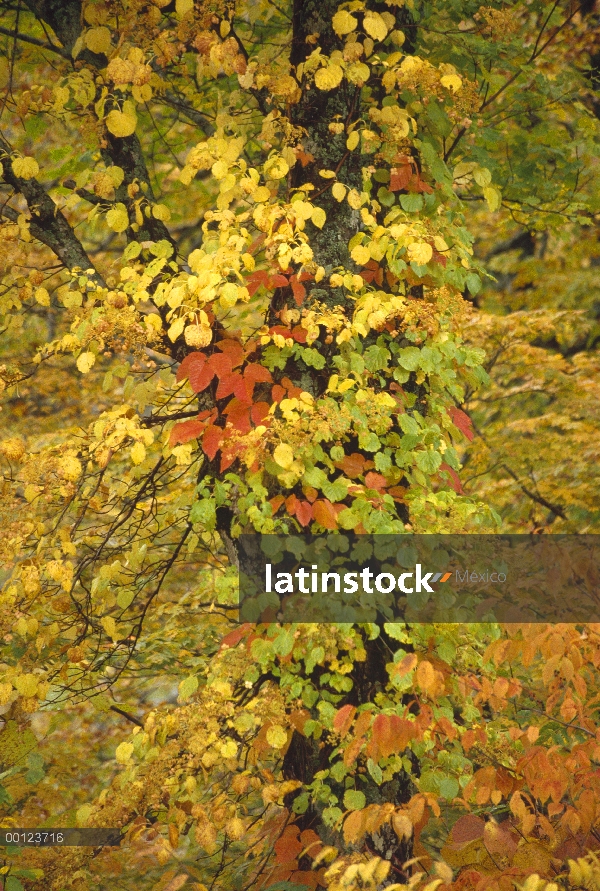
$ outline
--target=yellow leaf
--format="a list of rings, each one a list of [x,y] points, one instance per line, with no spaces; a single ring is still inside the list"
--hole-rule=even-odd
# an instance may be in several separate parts
[[[355,62],[348,66],[346,70],[346,76],[349,81],[359,86],[361,86],[365,84],[369,78],[370,74],[370,69],[368,65],[362,62]]]
[[[360,139],[359,132],[356,130],[349,134],[346,143],[346,145],[349,150],[354,150],[358,146]]]
[[[12,160],[12,165],[13,173],[18,177],[22,179],[27,180],[34,178],[39,172],[39,166],[37,161],[31,157],[21,157]]]
[[[221,38],[226,38],[229,33],[231,29],[231,25],[229,21],[225,19],[220,21],[219,31]]]
[[[129,225],[129,221],[126,206],[122,203],[117,203],[107,212],[106,219],[108,225],[111,230],[120,233],[126,230]]]
[[[122,138],[132,135],[135,131],[137,124],[137,117],[131,113],[126,113],[117,109],[114,109],[107,115],[105,123],[107,128],[112,135]]]
[[[376,12],[368,11],[365,15],[363,22],[363,27],[366,33],[375,40],[384,40],[388,33],[388,28],[382,16]]]
[[[361,196],[356,189],[351,189],[348,194],[348,198],[347,199],[349,204],[353,209],[358,210],[362,204],[362,200]]]
[[[342,183],[336,182],[332,188],[332,194],[335,199],[339,202],[343,201],[345,197],[347,189]]]
[[[124,764],[128,762],[132,755],[134,750],[133,744],[128,742],[124,742],[118,745],[115,753],[115,757],[118,763]]]
[[[179,18],[183,18],[188,12],[193,11],[194,5],[194,0],[176,0],[176,13]]]
[[[38,687],[38,678],[32,674],[25,674],[17,677],[14,682],[15,687],[20,695],[26,698],[30,698],[36,695]]]
[[[135,465],[139,465],[145,460],[146,454],[146,450],[144,444],[141,442],[136,442],[133,446],[130,453],[132,461]]]
[[[50,306],[50,297],[47,289],[41,287],[36,289],[34,295],[36,302],[42,306],[46,307]]]
[[[168,336],[171,341],[175,342],[182,333],[184,329],[186,321],[184,317],[180,317],[175,320],[170,326],[168,330]]]
[[[322,229],[326,221],[326,214],[324,210],[319,207],[315,207],[311,215],[311,221],[317,228]]]
[[[422,242],[414,242],[408,245],[408,252],[409,260],[418,264],[419,265],[425,265],[430,261],[433,255],[433,249],[428,243]]]
[[[193,324],[186,327],[184,331],[184,337],[187,345],[195,348],[199,348],[207,346],[212,342],[212,329],[207,325],[201,325]]]
[[[152,214],[154,218],[164,222],[168,222],[171,217],[171,213],[169,209],[166,205],[162,204],[155,204],[152,209]]]
[[[355,30],[358,24],[358,20],[347,11],[343,10],[340,10],[333,16],[332,23],[334,30],[338,36],[348,34]]]
[[[148,82],[140,85],[136,84],[132,85],[132,95],[136,102],[142,103],[143,102],[147,102],[151,100],[153,95],[153,91],[151,86]]]
[[[290,467],[294,460],[294,451],[290,446],[284,443],[281,443],[275,448],[273,456],[277,464],[286,469]]]
[[[101,624],[104,629],[106,633],[113,641],[116,637],[116,624],[115,619],[109,616],[101,618]]]
[[[279,180],[286,176],[289,171],[289,166],[285,159],[279,156],[271,158],[264,164],[264,173],[266,178],[270,179]]]
[[[111,32],[107,27],[101,26],[102,27],[92,28],[85,33],[85,43],[88,49],[92,52],[106,55],[110,51],[111,45]]]
[[[499,209],[501,205],[502,196],[499,190],[492,186],[488,186],[483,189],[483,194],[488,206],[489,210],[493,212]]]
[[[231,282],[224,284],[219,297],[219,302],[224,309],[230,309],[236,304],[239,298],[239,290],[238,286]]]
[[[351,256],[354,261],[360,265],[366,265],[370,261],[371,257],[368,248],[362,245],[356,245],[351,252]]]
[[[318,89],[325,91],[335,89],[341,82],[343,75],[343,69],[337,64],[332,62],[328,67],[319,69],[315,75],[315,84]]]
[[[237,744],[231,739],[221,744],[219,751],[222,757],[227,759],[235,757],[237,753]]]
[[[276,749],[281,749],[287,744],[287,734],[284,728],[279,725],[273,725],[268,730],[266,736],[268,744]]]
[[[271,190],[265,186],[260,186],[252,193],[251,197],[255,202],[260,203],[268,201],[271,196]]]
[[[79,371],[83,374],[87,374],[90,370],[96,361],[96,357],[94,353],[90,352],[85,352],[80,354],[77,360],[76,364]]]
[[[461,89],[462,85],[462,79],[456,74],[450,74],[441,77],[440,81],[442,85],[446,88],[450,90],[454,93],[456,93]]]

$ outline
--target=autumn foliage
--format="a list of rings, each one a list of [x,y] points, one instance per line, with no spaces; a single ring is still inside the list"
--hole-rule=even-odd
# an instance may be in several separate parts
[[[0,0],[0,330],[1,340],[0,521],[0,827],[118,827],[123,841],[113,848],[1,848],[3,891],[122,889],[238,891],[401,889],[412,891],[596,891],[600,884],[599,625],[237,624],[238,540],[242,533],[495,533],[595,533],[599,521],[600,391],[598,300],[599,13],[594,2],[520,0],[508,5],[446,0],[319,0]]]

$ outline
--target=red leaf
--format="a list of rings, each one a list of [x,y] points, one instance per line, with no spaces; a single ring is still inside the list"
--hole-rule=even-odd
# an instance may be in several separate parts
[[[272,388],[271,393],[273,403],[278,403],[282,401],[286,394],[286,390],[279,384],[275,384]]]
[[[380,491],[385,488],[387,482],[384,476],[380,474],[371,471],[365,475],[365,485],[370,489],[374,489]]]
[[[251,420],[256,426],[260,425],[269,414],[270,405],[268,403],[260,401],[252,405],[250,412]]]
[[[224,437],[224,433],[223,429],[214,425],[211,425],[207,427],[203,437],[202,444],[203,450],[210,460],[213,460],[222,443]]]
[[[192,352],[185,357],[179,366],[176,376],[176,380],[179,382],[189,377],[193,368],[198,367],[200,370],[204,365],[206,361],[206,357],[204,353],[200,352]]]
[[[293,398],[297,397],[302,393],[302,389],[294,385],[288,377],[284,377],[281,382],[286,389],[288,393],[288,398]]]
[[[244,378],[250,380],[254,383],[265,382],[272,382],[272,377],[271,372],[265,367],[256,363],[252,363],[247,366],[244,371]]]
[[[345,705],[336,712],[333,723],[334,730],[342,736],[345,736],[351,725],[357,709],[352,705]]]
[[[430,194],[433,192],[433,188],[429,184],[422,180],[418,174],[413,181],[410,185],[411,185],[411,191],[418,192],[424,192]]]
[[[448,410],[448,413],[453,423],[463,434],[470,442],[474,439],[474,434],[471,420],[467,414],[463,411],[452,405]]]
[[[178,423],[173,428],[170,435],[169,442],[170,446],[174,446],[178,444],[183,444],[199,437],[206,425],[205,421],[193,419]]]
[[[232,369],[242,364],[244,357],[244,349],[242,345],[239,341],[232,338],[225,338],[216,344],[222,352],[227,354],[231,361]]]
[[[251,623],[244,623],[244,624],[223,637],[220,646],[222,648],[226,646],[231,648],[236,646],[252,627]]]
[[[454,491],[458,494],[464,494],[464,490],[461,483],[458,473],[445,462],[440,465],[440,470],[446,472],[451,478],[449,484]]]
[[[203,391],[209,384],[214,376],[214,371],[208,363],[205,355],[200,352],[194,352],[185,357],[180,366],[177,373],[177,381],[183,380],[187,377],[193,392],[196,393]]]
[[[313,507],[308,501],[299,501],[296,507],[296,516],[301,525],[304,527],[308,525],[313,517]]]
[[[226,375],[220,378],[216,393],[216,398],[221,399],[234,393],[238,394],[236,387],[238,383],[242,383],[242,389],[244,383],[242,375],[238,372]],[[245,395],[243,388],[242,395]]]
[[[318,496],[318,492],[315,488],[311,487],[307,487],[303,489],[304,495],[311,504],[316,500]]]
[[[250,416],[250,408],[249,404],[234,397],[225,408],[224,412],[227,416],[229,421],[235,429],[241,433],[247,433],[251,431]]]
[[[292,494],[285,500],[287,514],[292,516],[295,515],[297,507],[299,503],[296,495]]]
[[[279,273],[275,273],[269,277],[268,282],[269,288],[273,289],[280,288],[284,288],[289,286],[289,281],[287,277]]]
[[[223,450],[221,458],[220,467],[220,471],[223,472],[230,466],[232,465],[235,460],[237,456],[236,450],[231,448],[227,450]]]
[[[296,342],[301,343],[305,343],[307,339],[307,335],[308,333],[306,329],[300,325],[293,328],[291,333],[292,337]]]
[[[332,530],[337,528],[337,514],[331,502],[326,499],[316,500],[313,506],[313,514],[316,521],[325,528]]]
[[[395,486],[388,489],[388,493],[393,497],[395,501],[404,502],[405,498],[406,491],[404,487],[400,486]]]
[[[225,353],[216,353],[210,356],[207,363],[219,379],[232,373],[232,359]]]
[[[246,280],[246,286],[251,296],[253,296],[261,285],[266,285],[268,280],[268,274],[263,270],[257,270],[250,275]]]
[[[291,280],[292,292],[296,303],[299,307],[305,299],[306,295],[306,290],[304,286],[298,281],[296,276],[292,276]]]
[[[406,188],[413,174],[412,168],[410,163],[406,163],[399,167],[395,167],[391,168],[389,191],[394,192]]]
[[[291,338],[292,334],[290,329],[282,325],[272,326],[269,330],[269,334],[279,334],[285,338]]]
[[[298,838],[299,830],[299,826],[289,825],[285,830],[281,837],[275,842],[274,847],[277,863],[294,863],[303,850],[303,844]]]

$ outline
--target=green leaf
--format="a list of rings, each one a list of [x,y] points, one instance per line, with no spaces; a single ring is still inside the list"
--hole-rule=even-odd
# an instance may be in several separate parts
[[[324,368],[326,360],[324,356],[317,350],[312,348],[301,349],[300,356],[303,362],[310,367],[313,367],[318,370]]]
[[[370,757],[367,762],[367,769],[370,775],[378,786],[383,782],[383,774],[381,769],[378,764],[373,761]]]
[[[448,776],[440,780],[438,784],[439,788],[439,793],[448,800],[454,799],[459,794],[459,783],[455,777]]]
[[[398,354],[397,360],[399,365],[409,371],[416,371],[419,367],[421,355],[421,351],[417,347],[411,346],[402,349]]]
[[[348,484],[342,480],[338,479],[333,482],[325,481],[321,486],[321,490],[327,499],[328,499],[332,502],[342,501],[348,494]]]
[[[398,423],[403,432],[407,434],[416,435],[420,434],[420,428],[414,417],[406,413],[404,413],[398,416]]]
[[[205,499],[194,502],[190,511],[190,522],[203,525],[208,530],[214,529],[216,522],[216,509],[213,500],[209,499]]]
[[[422,210],[423,206],[423,198],[420,194],[414,193],[400,195],[400,203],[403,209],[407,212],[413,213]]]
[[[194,694],[198,688],[198,678],[195,676],[190,676],[179,684],[178,691],[179,698],[182,700],[186,700]]]
[[[374,452],[378,451],[381,447],[381,443],[377,435],[373,432],[367,431],[359,435],[359,446],[367,451]]]
[[[480,277],[474,273],[470,273],[466,276],[465,281],[466,285],[470,293],[475,297],[479,292],[481,290],[482,284]]]
[[[419,451],[416,456],[416,462],[417,466],[423,473],[432,474],[438,471],[442,461],[442,457],[439,452],[431,450],[424,451]]]
[[[365,364],[368,370],[372,372],[380,370],[386,369],[391,356],[389,350],[384,347],[377,344],[373,344],[365,350],[364,357]]]
[[[349,789],[345,791],[343,802],[346,809],[354,811],[363,809],[366,804],[366,798],[363,792]]]

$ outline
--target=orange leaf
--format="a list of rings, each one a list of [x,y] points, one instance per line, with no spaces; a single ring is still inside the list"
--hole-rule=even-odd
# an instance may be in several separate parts
[[[337,514],[331,502],[326,499],[321,499],[314,502],[313,507],[313,512],[315,520],[324,528],[332,530],[337,528]]]
[[[296,516],[298,520],[303,527],[307,526],[313,518],[313,507],[308,501],[299,501],[296,508]]]
[[[205,422],[195,419],[177,423],[172,429],[169,440],[170,447],[179,444],[183,444],[197,438],[202,432],[206,426]]]
[[[206,430],[203,437],[202,444],[203,450],[210,460],[213,460],[222,443],[224,437],[224,433],[223,429],[214,425],[210,425]]]
[[[337,711],[333,723],[334,730],[342,736],[345,736],[349,729],[356,713],[356,708],[352,705],[345,705]]]
[[[365,475],[365,484],[367,488],[376,490],[380,491],[385,488],[386,484],[386,480],[384,476],[378,473],[377,473],[371,471]]]
[[[346,475],[351,478],[355,478],[359,476],[363,473],[365,462],[365,457],[357,453],[352,454],[344,457],[339,465]]]

